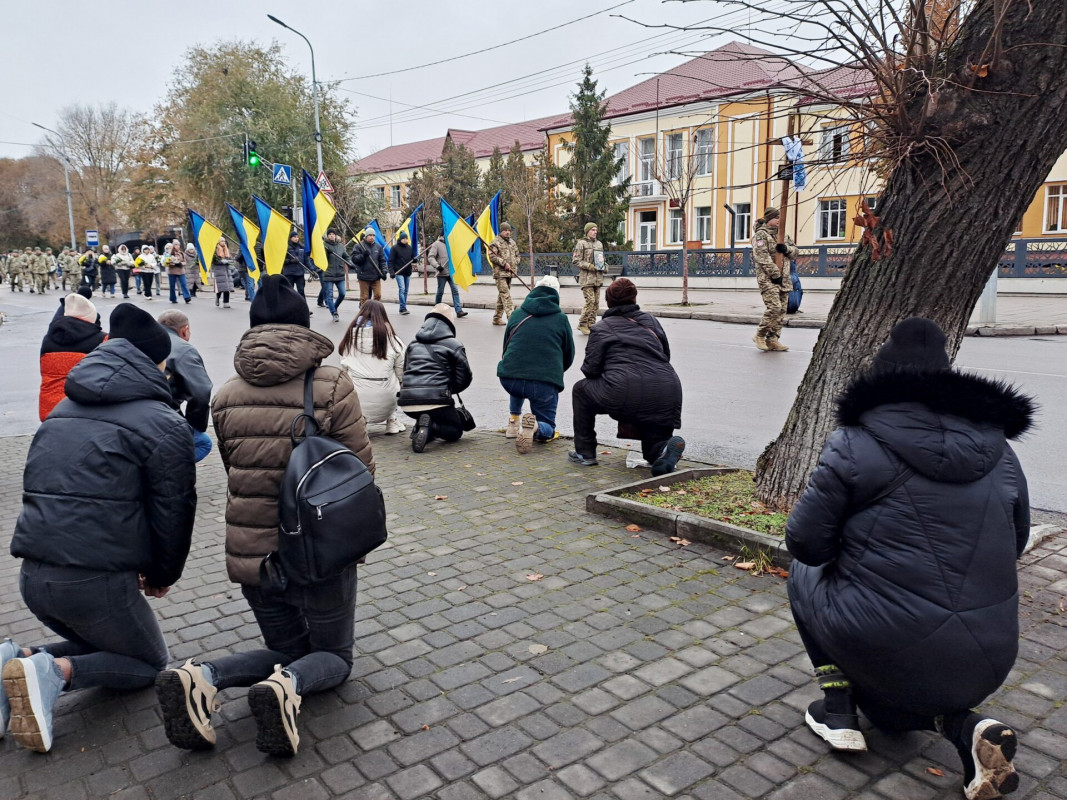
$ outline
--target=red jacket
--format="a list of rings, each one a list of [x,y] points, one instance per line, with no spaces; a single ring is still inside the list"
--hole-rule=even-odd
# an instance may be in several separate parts
[[[76,317],[60,316],[52,321],[42,343],[40,355],[41,387],[39,402],[39,416],[42,423],[65,396],[65,384],[68,373],[79,361],[107,338],[99,323],[90,323]]]

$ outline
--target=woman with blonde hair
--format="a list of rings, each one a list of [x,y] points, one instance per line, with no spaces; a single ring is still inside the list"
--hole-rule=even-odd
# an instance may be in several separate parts
[[[347,371],[357,391],[367,423],[386,423],[386,434],[399,434],[407,428],[397,417],[397,393],[400,389],[404,366],[405,344],[397,335],[388,318],[384,305],[380,301],[368,300],[362,306],[337,346],[342,365]]]

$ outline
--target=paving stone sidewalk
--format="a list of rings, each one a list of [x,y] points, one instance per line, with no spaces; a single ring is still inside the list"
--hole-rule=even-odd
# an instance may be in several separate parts
[[[360,570],[355,667],[347,684],[303,701],[300,753],[289,761],[260,755],[243,690],[224,692],[215,751],[194,753],[174,749],[165,740],[154,692],[86,691],[65,695],[58,706],[54,751],[42,756],[0,739],[0,798],[158,798],[321,798],[475,800],[483,798],[628,800],[665,797],[707,799],[961,798],[955,751],[930,734],[870,735],[871,753],[849,757],[833,756],[802,724],[803,709],[817,693],[787,607],[784,581],[733,570],[717,550],[697,544],[684,547],[582,511],[585,493],[633,479],[618,449],[594,469],[573,468],[565,462],[566,442],[543,446],[523,458],[500,435],[476,432],[454,445],[431,444],[422,456],[412,454],[406,436],[373,438],[391,519],[391,541]],[[1023,560],[1022,648],[1015,671],[985,709],[1021,731],[1019,798],[1067,798],[1067,660],[1067,613],[1067,537],[1052,538]],[[175,661],[258,647],[258,631],[239,591],[226,580],[222,560],[224,476],[216,453],[198,467],[198,525],[186,572],[178,586],[156,605]],[[6,554],[20,502],[21,472],[30,437],[0,438],[0,633],[30,645],[49,638],[18,597],[18,563]]]

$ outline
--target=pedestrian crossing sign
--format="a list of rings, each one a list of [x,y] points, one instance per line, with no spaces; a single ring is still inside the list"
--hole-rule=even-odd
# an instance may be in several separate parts
[[[292,185],[292,166],[280,163],[275,163],[273,167],[272,182],[276,184],[284,185],[288,186]]]

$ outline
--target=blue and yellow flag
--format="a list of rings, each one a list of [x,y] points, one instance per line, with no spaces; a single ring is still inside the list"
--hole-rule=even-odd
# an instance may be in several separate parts
[[[268,275],[280,274],[288,248],[289,233],[293,224],[283,215],[257,196],[253,195],[261,230],[263,235],[264,266]]]
[[[322,271],[328,267],[324,241],[326,233],[336,214],[336,209],[325,193],[321,191],[310,174],[303,169],[303,206],[305,249],[312,263]]]
[[[500,213],[501,193],[499,190],[490,201],[473,226],[487,246],[499,234],[500,226]]]
[[[472,272],[475,276],[482,273],[482,244],[480,238],[472,247],[470,251],[470,258],[472,266]],[[465,222],[475,230],[476,218],[473,213],[465,218]]]
[[[457,285],[466,290],[475,280],[471,254],[472,247],[479,242],[478,233],[442,198],[441,211],[444,237],[448,253],[450,270]]]
[[[231,204],[227,203],[227,207],[230,213],[240,248],[246,267],[248,276],[256,283],[260,277],[260,267],[255,254],[255,249],[261,229]]]
[[[386,260],[388,261],[391,252],[391,248],[388,244],[388,240],[384,235],[378,223],[377,219],[374,219],[359,232],[359,240],[362,241],[362,237],[369,231],[375,234],[377,242],[383,249]]]
[[[206,284],[210,283],[208,272],[210,270],[215,253],[215,249],[223,235],[223,231],[190,208],[188,210],[191,232],[191,238],[196,250],[198,260],[200,267],[202,282]]]
[[[414,210],[412,214],[397,228],[393,238],[393,242],[399,241],[399,235],[403,232],[407,233],[412,247],[412,259],[413,263],[417,259],[419,251],[419,240],[418,215],[422,208],[421,202]]]

